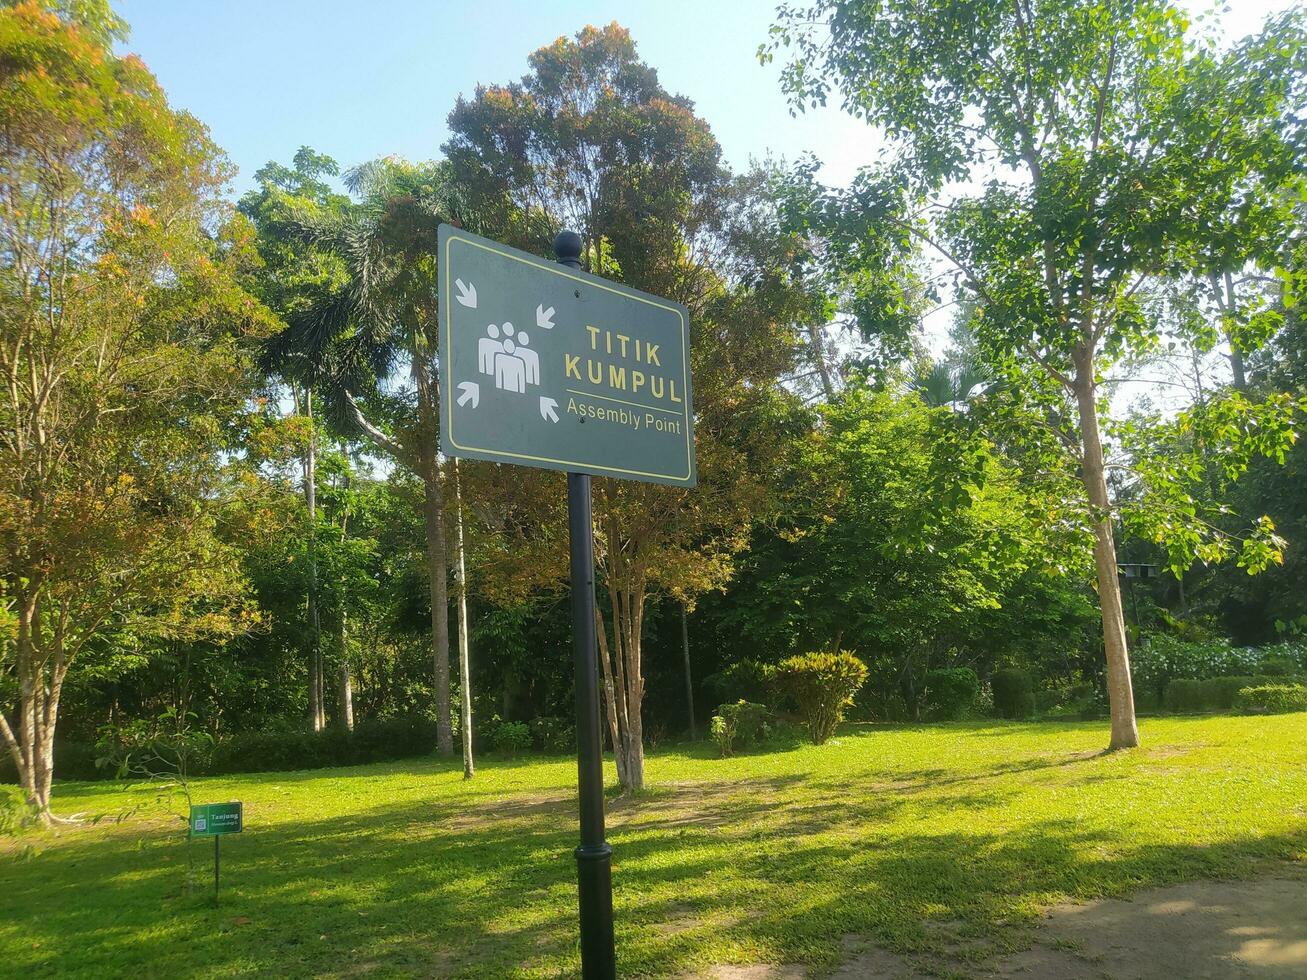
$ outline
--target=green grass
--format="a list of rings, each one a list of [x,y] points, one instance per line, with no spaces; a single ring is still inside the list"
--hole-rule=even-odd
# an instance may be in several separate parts
[[[931,920],[952,922],[975,954],[1022,945],[1041,906],[1064,899],[1127,894],[1141,887],[1195,878],[1250,876],[1307,859],[1307,713],[1283,716],[1158,719],[1145,722],[1142,751],[1103,755],[1104,725],[968,723],[907,729],[857,728],[827,745],[717,760],[707,748],[656,753],[647,764],[652,789],[640,798],[610,800],[620,974],[690,974],[718,962],[838,962],[842,936],[855,933],[895,950],[931,950],[941,940]],[[0,972],[14,976],[453,975],[552,976],[576,973],[573,760],[486,761],[468,784],[456,765],[425,760],[347,769],[208,779],[198,783],[198,801],[245,800],[247,831],[224,841],[222,900],[184,892],[188,843],[157,809],[117,823],[28,835],[0,846]],[[150,791],[101,783],[59,785],[57,811],[115,814],[154,797]],[[202,885],[213,853],[207,840],[193,846]]]

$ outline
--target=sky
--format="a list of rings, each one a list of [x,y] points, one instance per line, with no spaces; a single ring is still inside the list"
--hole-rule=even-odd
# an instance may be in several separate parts
[[[620,23],[630,30],[643,60],[656,68],[666,90],[690,98],[714,131],[728,164],[738,170],[769,154],[792,161],[810,151],[824,164],[819,178],[829,185],[845,185],[861,167],[874,162],[882,141],[874,129],[841,112],[837,105],[793,116],[779,84],[779,65],[761,66],[756,54],[776,16],[773,0],[403,0],[113,0],[132,28],[124,49],[137,53],[157,76],[174,106],[186,109],[211,128],[212,137],[239,169],[231,190],[235,197],[252,187],[255,171],[270,160],[288,163],[301,144],[329,154],[344,168],[389,154],[420,161],[437,157],[448,135],[445,119],[459,94],[471,95],[478,84],[504,84],[525,75],[529,53],[589,24]],[[1257,30],[1267,15],[1290,7],[1296,0],[1181,0],[1225,44]],[[923,319],[923,340],[936,356],[945,350],[952,311],[947,301]],[[1129,382],[1124,397],[1160,391],[1155,385]]]
[[[793,118],[778,82],[778,66],[760,66],[756,53],[774,19],[774,0],[476,0],[457,3],[435,0],[116,0],[115,7],[132,27],[125,48],[138,54],[158,77],[173,104],[191,112],[210,127],[213,137],[240,169],[232,191],[238,194],[252,186],[254,171],[270,160],[288,162],[301,144],[329,154],[345,167],[391,153],[414,160],[435,158],[448,135],[445,120],[459,93],[470,95],[478,83],[498,84],[519,79],[527,70],[527,54],[563,35],[573,35],[585,25],[618,21],[630,29],[643,60],[657,68],[664,88],[692,99],[717,136],[728,162],[738,169],[769,153],[792,160],[809,151],[824,163],[823,181],[842,185],[873,158],[880,141],[872,129],[832,107]],[[1290,0],[1233,0],[1218,22],[1232,38],[1254,31],[1267,12],[1286,8]]]

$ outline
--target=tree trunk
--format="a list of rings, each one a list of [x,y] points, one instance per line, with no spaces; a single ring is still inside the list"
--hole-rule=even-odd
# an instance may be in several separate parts
[[[42,612],[39,591],[16,596],[17,632],[15,647],[15,668],[18,680],[19,696],[16,730],[0,712],[0,736],[14,761],[25,800],[44,825],[54,822],[50,809],[54,759],[54,740],[62,689],[68,667],[61,628],[57,623],[47,647],[43,633]]]
[[[434,450],[432,446],[422,448],[422,464],[425,494],[424,517],[426,535],[433,639],[433,668],[437,707],[437,752],[443,756],[453,755],[452,724],[450,701],[450,676],[447,572],[448,568],[443,509],[443,494]]]
[[[304,488],[308,518],[308,594],[307,601],[310,641],[309,672],[310,704],[313,731],[321,731],[325,726],[325,712],[322,677],[321,630],[320,616],[317,597],[316,524],[316,433],[311,389],[305,391],[305,415],[311,427],[304,464]]]
[[[1097,411],[1092,352],[1081,347],[1076,353],[1075,393],[1079,409],[1082,446],[1082,478],[1090,506],[1095,537],[1094,550],[1107,670],[1107,679],[1111,716],[1111,750],[1136,747],[1139,743],[1117,561]]]
[[[1236,345],[1229,331],[1226,331],[1226,338],[1230,348],[1229,360],[1231,365],[1234,387],[1240,392],[1246,394],[1248,389],[1243,353]],[[1236,308],[1236,300],[1232,276],[1228,272],[1224,274],[1225,298],[1225,303],[1227,315],[1233,318]]]
[[[340,703],[340,723],[345,730],[352,731],[354,727],[353,700],[353,689],[347,635],[346,613],[342,607],[338,621],[338,636],[340,652],[339,699]]]
[[[834,400],[835,393],[830,371],[827,364],[823,340],[820,327],[814,323],[809,323],[808,330],[812,355],[819,377],[825,397],[828,402]]]
[[[452,461],[456,530],[456,582],[457,586],[461,737],[464,766],[464,779],[471,779],[474,775],[474,764],[472,752],[472,722],[469,653],[465,543],[460,482],[457,461]]]
[[[683,600],[681,604],[681,627],[682,647],[690,737],[692,741],[697,741],[691,667],[686,604]]]
[[[601,669],[604,707],[608,722],[610,741],[618,772],[619,783],[623,786],[627,785],[626,778],[625,759],[620,750],[624,737],[624,714],[619,718],[618,699],[613,674],[606,630],[602,616],[596,604],[595,616],[599,658]],[[625,699],[621,703],[624,711]]]
[[[610,568],[608,586],[612,615],[612,641],[610,646],[604,633],[602,615],[597,613],[600,652],[604,665],[606,692],[611,678],[612,696],[616,704],[617,732],[614,748],[620,784],[627,790],[638,791],[644,787],[644,762],[641,712],[644,688],[641,670],[641,639],[644,598],[643,579],[623,583],[622,588],[614,583]],[[611,652],[613,669],[607,663]],[[613,555],[611,537],[609,555]]]

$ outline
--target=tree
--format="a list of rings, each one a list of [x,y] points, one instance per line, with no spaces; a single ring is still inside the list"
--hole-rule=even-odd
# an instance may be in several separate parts
[[[804,10],[783,5],[765,59],[786,46],[795,52],[782,77],[795,108],[824,103],[837,87],[846,110],[886,129],[897,154],[888,165],[865,173],[829,207],[871,241],[924,246],[956,272],[962,292],[978,304],[974,325],[982,355],[1010,381],[1043,379],[1038,398],[1051,407],[1064,400],[1075,414],[1065,445],[1081,475],[1094,546],[1112,715],[1112,749],[1138,744],[1106,472],[1104,374],[1113,363],[1155,347],[1165,330],[1193,331],[1193,323],[1167,324],[1149,308],[1148,298],[1161,284],[1271,254],[1288,235],[1286,210],[1269,202],[1291,191],[1301,139],[1304,51],[1301,11],[1278,18],[1261,34],[1220,55],[1186,40],[1186,17],[1163,0],[1018,0],[1000,5],[979,0],[876,0],[860,3],[821,0]],[[1188,524],[1191,543],[1216,532],[1199,522],[1184,495],[1169,494],[1165,482],[1152,484],[1172,526]],[[1259,523],[1245,542],[1244,555],[1254,566],[1276,550],[1271,529]],[[1212,246],[1213,229],[1244,206],[1257,218],[1240,223],[1238,244]],[[1251,439],[1260,408],[1243,401],[1233,427]],[[1230,432],[1226,445],[1249,445]],[[1257,339],[1244,333],[1238,347]]]
[[[689,600],[728,581],[734,556],[746,545],[748,527],[768,510],[772,490],[767,475],[780,457],[792,400],[776,382],[791,369],[799,343],[783,284],[759,254],[736,246],[746,237],[761,181],[736,181],[721,167],[719,146],[688,100],[665,92],[652,68],[640,61],[628,32],[614,24],[560,39],[530,56],[531,72],[516,84],[478,88],[472,99],[460,99],[450,116],[451,140],[444,146],[453,176],[479,232],[537,252],[547,251],[560,227],[581,233],[588,270],[683,303],[691,310],[691,360],[694,380],[699,487],[693,491],[612,480],[594,481],[595,548],[601,594],[599,632],[605,710],[621,783],[632,790],[643,787],[644,623],[647,599],[655,589]],[[510,479],[555,481],[557,477],[513,474]]]
[[[49,821],[54,742],[64,684],[77,658],[90,648],[233,637],[253,624],[237,559],[222,536],[233,466],[227,434],[243,415],[252,377],[250,351],[273,321],[237,283],[255,259],[246,225],[217,200],[227,170],[199,122],[170,108],[154,79],[136,57],[115,57],[109,43],[121,34],[105,5],[76,3],[66,18],[29,4],[0,10],[0,60],[6,65],[0,99],[0,367],[6,390],[0,406],[0,582],[13,610],[13,629],[0,638],[0,691],[6,712],[0,710],[0,739],[15,760],[27,800]]]
[[[416,473],[423,482],[437,719],[437,750],[452,755],[445,496],[438,447],[438,381],[435,370],[437,328],[436,232],[441,219],[458,214],[447,166],[382,160],[351,170],[345,182],[361,202],[347,207],[332,199],[326,207],[297,195],[287,198],[266,185],[285,169],[266,167],[265,188],[242,205],[259,216],[260,238],[269,252],[305,250],[337,266],[339,273],[318,278],[281,309],[287,326],[270,341],[268,364],[320,390],[336,426],[366,436],[377,450]],[[298,170],[321,165],[322,158],[304,149],[296,157]],[[399,367],[407,367],[408,385],[395,385]]]

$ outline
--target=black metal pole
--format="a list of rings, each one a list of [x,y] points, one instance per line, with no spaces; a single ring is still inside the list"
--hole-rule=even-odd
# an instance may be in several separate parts
[[[219,889],[220,867],[220,835],[214,835],[214,848],[215,856],[214,869],[215,897],[217,897]]]
[[[611,980],[616,977],[611,878],[611,847],[605,838],[602,752],[596,639],[592,517],[590,475],[567,473],[571,584],[576,688],[580,843],[575,852],[578,872],[579,909],[582,976],[587,980]],[[581,239],[575,232],[562,231],[553,243],[559,263],[580,269]]]

